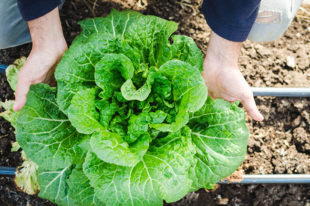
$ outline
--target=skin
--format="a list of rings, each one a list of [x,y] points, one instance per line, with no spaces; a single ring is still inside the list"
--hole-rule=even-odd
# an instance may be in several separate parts
[[[22,68],[18,75],[18,82],[15,97],[14,111],[18,111],[25,105],[28,91],[31,85],[43,82],[53,85],[55,82],[53,75],[57,64],[67,49],[67,45],[63,35],[58,8],[55,9],[43,16],[34,20],[28,22],[29,27],[33,44],[32,50],[25,64]],[[242,43],[229,41],[212,32],[206,57],[204,63],[203,77],[208,88],[210,96],[214,99],[220,98],[231,102],[240,101],[243,105],[249,115],[255,120],[262,121],[263,117],[257,109],[251,90],[238,68],[238,60]]]
[[[213,32],[211,36],[205,60],[204,61],[204,66],[203,77],[208,88],[209,92],[209,96],[215,99],[220,98],[230,102],[239,101],[242,103],[249,116],[253,119],[257,121],[263,121],[263,116],[258,110],[250,87],[239,70],[238,65],[238,60],[240,53],[242,43],[238,42],[233,42],[225,39],[219,36]]]
[[[55,85],[54,75],[55,68],[57,64],[60,60],[67,49],[67,44],[64,38],[62,29],[60,21],[59,12],[58,8],[55,9],[43,16],[34,20],[28,21],[28,26],[31,34],[32,42],[32,49],[28,58],[26,62],[18,74],[18,81],[15,96],[15,103],[13,108],[15,112],[16,111],[20,110],[26,103],[27,94],[31,85],[43,82],[51,85]]]

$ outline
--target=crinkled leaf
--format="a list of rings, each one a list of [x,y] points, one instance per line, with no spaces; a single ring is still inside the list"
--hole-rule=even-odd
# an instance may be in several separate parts
[[[88,89],[82,90],[76,93],[72,99],[70,107],[68,109],[68,117],[73,126],[77,129],[78,132],[85,134],[91,134],[102,127],[99,122],[99,114],[96,109],[95,100],[96,94],[96,90],[97,89],[93,88],[92,89]]]
[[[222,100],[218,100],[214,101],[209,97],[205,105],[198,111],[192,115],[191,115],[189,124],[192,130],[192,137],[198,151],[195,157],[198,160],[196,165],[191,172],[191,176],[194,181],[193,184],[193,188],[196,189],[204,187],[207,188],[212,188],[213,184],[215,184],[221,179],[229,175],[239,167],[245,157],[247,147],[248,131],[245,122],[245,116],[244,111],[235,104],[231,104]]]
[[[104,205],[97,197],[97,196],[94,192],[94,190],[89,183],[88,179],[83,172],[81,167],[78,167],[73,169],[67,181],[68,186],[69,190],[68,192],[68,196],[75,200],[76,205],[81,206],[100,206]]]
[[[133,83],[131,79],[129,79],[122,85],[121,90],[122,94],[125,99],[129,101],[132,100],[144,101],[149,95],[151,92],[151,88],[150,84],[146,82],[141,88],[137,89],[136,88]]]
[[[130,59],[124,55],[122,54],[107,54],[102,57],[102,59],[96,64],[95,79],[96,83],[102,90],[100,94],[100,98],[101,97],[103,101],[112,97],[114,92],[120,89],[124,81],[124,80],[131,79],[133,76],[134,72],[134,68],[132,63]]]
[[[177,28],[177,24],[154,16],[145,16],[137,12],[129,11],[120,12],[113,10],[107,17],[84,20],[80,23],[83,31],[73,42],[56,68],[57,96],[56,102],[56,89],[42,84],[31,87],[26,105],[19,114],[6,112],[1,115],[8,114],[7,119],[14,124],[17,116],[17,139],[29,158],[39,165],[38,181],[41,188],[40,196],[60,205],[162,205],[162,199],[171,202],[180,199],[188,192],[203,187],[210,187],[223,177],[230,174],[241,162],[246,151],[247,132],[244,121],[244,113],[236,105],[219,100],[214,102],[210,99],[206,101],[207,89],[201,74],[203,63],[202,54],[191,38],[178,35],[170,36]],[[5,109],[11,110],[13,103]]]
[[[60,206],[77,206],[77,205],[73,199],[68,195],[68,186],[66,182],[66,181],[69,176],[71,172],[71,167],[67,167],[57,170],[44,170],[40,168],[39,167],[38,174],[38,182],[40,186],[40,192],[38,195],[39,197],[47,199]]]
[[[6,110],[4,112],[0,113],[0,117],[2,117],[6,120],[10,122],[12,126],[16,129],[16,123],[19,112],[16,112],[13,110],[14,102],[13,100],[7,100],[9,101],[1,102],[0,103],[0,107],[2,107]]]
[[[175,122],[171,124],[152,124],[151,127],[162,131],[174,132],[178,130],[187,124],[189,112],[194,112],[200,109],[207,98],[207,89],[200,73],[200,72],[189,64],[178,60],[171,60],[166,63],[159,68],[158,72],[163,75],[167,77],[171,82],[173,86],[174,101],[180,101],[179,110],[176,116]]]
[[[13,90],[15,91],[17,86],[18,74],[18,73],[22,67],[25,63],[26,61],[26,57],[22,57],[20,58],[15,60],[13,64],[7,67],[6,72],[6,76],[9,83],[12,89]]]
[[[99,158],[106,162],[111,163],[118,165],[125,166],[133,166],[137,164],[141,160],[143,156],[148,150],[151,139],[147,133],[141,136],[136,142],[129,145],[120,135],[115,133],[103,131],[98,131],[93,134],[91,138],[90,143],[92,150]]]
[[[110,122],[115,113],[119,110],[119,108],[118,104],[114,102],[110,103],[108,101],[104,101],[100,100],[102,101],[98,101],[94,104],[96,104],[96,108],[100,111],[100,120],[99,120],[101,125],[106,129],[108,129]]]
[[[171,202],[178,200],[186,194],[191,186],[191,181],[188,177],[187,171],[191,167],[191,163],[194,162],[193,155],[195,152],[195,148],[192,144],[190,138],[183,137],[178,134],[172,134],[168,141],[150,148],[148,152],[144,155],[143,160],[133,167],[123,167],[105,163],[98,159],[95,154],[89,152],[83,166],[83,171],[89,179],[91,184],[99,198],[107,205],[162,205],[162,199]]]
[[[27,103],[20,111],[17,121],[17,133],[16,138],[28,157],[42,168],[54,169],[63,168],[68,166],[82,155],[77,146],[82,137],[82,136],[78,134],[67,118],[59,109],[56,103],[55,97],[56,93],[56,89],[44,84],[39,84],[31,86],[31,87],[27,97]]]
[[[22,191],[28,194],[32,195],[37,194],[40,189],[37,179],[37,173],[38,165],[28,159],[26,159],[21,166],[17,168],[15,175],[15,179],[14,180],[17,187]]]

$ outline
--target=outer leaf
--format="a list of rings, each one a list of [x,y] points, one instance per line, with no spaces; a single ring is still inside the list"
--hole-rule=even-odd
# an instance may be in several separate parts
[[[39,167],[38,176],[38,181],[41,188],[40,192],[38,196],[49,200],[55,203],[60,206],[77,206],[77,205],[68,195],[68,184],[67,186],[66,180],[70,174],[71,172],[71,168],[69,167],[65,167],[65,168],[57,170],[43,170]]]
[[[17,78],[18,73],[22,67],[25,63],[26,61],[26,57],[22,57],[14,61],[14,64],[9,66],[6,70],[6,76],[9,83],[12,89],[13,90],[15,91],[16,90],[17,82],[18,76]]]
[[[100,59],[100,52],[104,53],[114,51],[116,45],[112,45],[113,40],[109,40],[108,35],[104,35],[108,38],[104,41],[100,38],[89,39],[95,42],[92,44],[79,44],[71,46],[69,50],[65,53],[62,59],[56,68],[55,77],[58,83],[58,87],[57,102],[61,108],[61,110],[67,113],[67,110],[70,104],[71,100],[75,93],[81,89],[91,88],[96,86],[95,81],[94,73],[96,64]]]
[[[124,38],[130,40],[130,44],[133,48],[137,48],[144,62],[148,63],[151,66],[155,66],[159,68],[163,62],[161,60],[162,56],[166,55],[165,49],[169,43],[168,39],[169,39],[170,35],[177,30],[177,23],[169,21],[153,16],[148,16],[148,18],[143,17],[137,18],[135,23],[128,27],[125,33]]]
[[[196,162],[192,158],[195,151],[190,138],[184,138],[177,134],[172,134],[168,140],[151,148],[143,158],[143,160],[134,167],[123,167],[105,163],[99,160],[94,154],[90,153],[87,156],[83,167],[83,171],[89,179],[91,184],[99,198],[108,205],[162,205],[162,198],[168,202],[172,202],[177,200],[184,196],[188,191],[191,185],[187,172],[191,165],[191,162]]]
[[[140,13],[133,11],[126,11],[120,12],[116,10],[112,9],[111,13],[108,16],[104,18],[99,18],[87,19],[80,22],[79,23],[82,27],[83,31],[79,37],[79,38],[75,39],[74,43],[80,43],[80,41],[84,41],[88,39],[91,34],[103,32],[110,33],[116,36],[118,35],[123,36],[125,33],[127,29],[132,23],[136,22],[139,17],[140,19],[142,15]]]
[[[198,161],[196,166],[193,169],[191,175],[194,181],[193,186],[194,189],[203,188],[210,188],[221,179],[229,175],[238,168],[244,159],[246,152],[248,136],[248,131],[245,122],[245,115],[243,110],[234,104],[231,104],[222,100],[213,101],[210,97],[204,106],[197,112],[192,115],[189,124],[192,129],[192,137],[198,151],[195,157]]]
[[[55,97],[56,89],[44,84],[38,84],[31,87],[27,97],[27,102],[18,116],[17,123],[17,132],[16,139],[26,153],[27,157],[39,165],[40,168],[57,169],[66,167],[76,160],[82,155],[77,147],[77,145],[82,138],[71,125],[67,118],[59,109],[56,103]]]
[[[90,186],[88,178],[83,174],[82,168],[76,167],[78,168],[73,169],[67,182],[69,189],[68,193],[69,197],[70,197],[75,200],[76,204],[76,205],[83,206],[102,206],[105,204],[99,200],[94,192],[94,189]]]
[[[10,122],[12,126],[16,129],[16,125],[17,117],[19,113],[20,112],[16,112],[13,110],[14,102],[15,101],[11,100],[4,102],[0,102],[0,107],[2,107],[7,111],[0,113],[0,117],[2,117],[6,120]]]
[[[16,170],[15,177],[14,181],[17,187],[22,191],[28,194],[33,195],[37,194],[40,189],[37,180],[37,173],[38,165],[35,164],[35,163],[28,159],[25,159],[22,165]]]

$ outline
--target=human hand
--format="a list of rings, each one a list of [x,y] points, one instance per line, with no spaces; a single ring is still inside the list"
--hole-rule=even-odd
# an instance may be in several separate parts
[[[18,111],[24,106],[26,102],[29,89],[31,85],[43,82],[49,84],[53,86],[55,85],[54,75],[53,75],[57,64],[60,60],[62,56],[67,49],[67,45],[63,35],[61,26],[59,18],[58,8],[55,8],[54,10],[43,16],[37,19],[28,22],[29,27],[33,43],[33,46],[31,52],[24,65],[18,74],[18,80],[15,95],[14,111]]]
[[[233,42],[224,39],[213,33],[210,41],[208,49],[206,58],[204,62],[204,70],[202,74],[209,91],[209,96],[215,99],[220,98],[230,102],[240,101],[243,105],[248,114],[255,120],[262,121],[263,117],[258,110],[250,87],[242,75],[238,68],[238,59],[241,46],[241,43]],[[225,49],[225,52],[223,53],[222,49]]]

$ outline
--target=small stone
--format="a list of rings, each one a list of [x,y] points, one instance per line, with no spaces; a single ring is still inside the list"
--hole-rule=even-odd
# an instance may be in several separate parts
[[[295,68],[296,65],[295,58],[291,56],[287,56],[286,61],[287,66],[291,68]]]
[[[299,34],[298,32],[296,35],[297,38],[300,38],[301,36],[300,32]]]
[[[307,30],[310,31],[310,27],[307,27]],[[310,203],[309,203],[310,204]],[[310,206],[310,205],[309,206]]]
[[[229,199],[227,198],[218,198],[217,200],[217,204],[220,205],[228,205],[229,201]]]
[[[301,121],[301,116],[299,116],[293,120],[292,125],[294,127],[298,127],[300,125]]]

